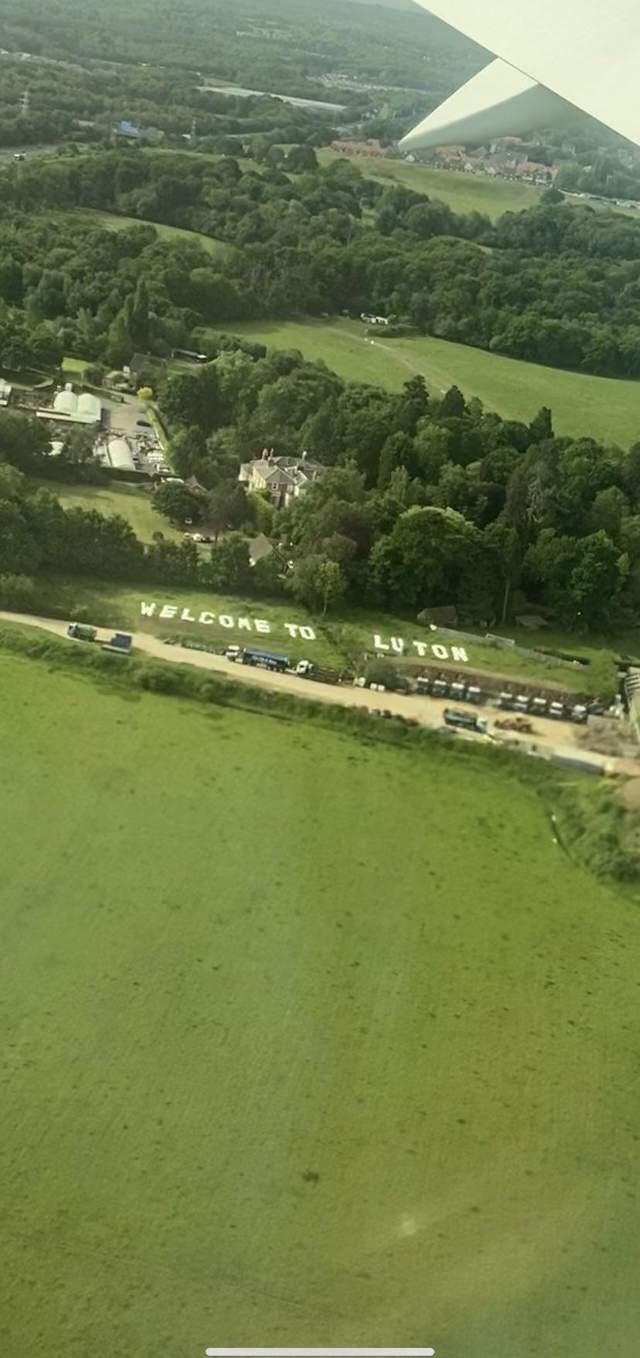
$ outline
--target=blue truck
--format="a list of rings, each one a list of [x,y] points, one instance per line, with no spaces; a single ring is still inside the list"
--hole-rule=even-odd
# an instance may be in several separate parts
[[[252,648],[245,648],[242,653],[242,663],[246,665],[250,665],[272,671],[283,672],[290,668],[290,661],[288,656]]]
[[[121,656],[130,656],[132,648],[132,635],[121,632],[115,632],[109,641],[102,642],[101,645],[103,651]]]

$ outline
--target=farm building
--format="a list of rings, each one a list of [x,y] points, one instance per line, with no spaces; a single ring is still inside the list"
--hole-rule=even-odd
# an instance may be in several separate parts
[[[99,426],[102,419],[102,408],[98,397],[91,393],[86,392],[78,395],[74,392],[71,384],[67,383],[64,389],[57,393],[51,407],[38,409],[36,413],[38,418],[59,423],[71,423],[89,426]]]

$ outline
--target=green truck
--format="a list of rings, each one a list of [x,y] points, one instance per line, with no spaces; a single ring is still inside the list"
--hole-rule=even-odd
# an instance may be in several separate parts
[[[87,642],[94,642],[97,637],[97,629],[88,625],[80,623],[71,623],[67,626],[66,635],[70,638],[76,639]]]

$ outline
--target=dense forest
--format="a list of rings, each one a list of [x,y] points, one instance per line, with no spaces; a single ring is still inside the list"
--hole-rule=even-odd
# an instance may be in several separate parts
[[[93,61],[86,67],[67,62],[33,58],[26,63],[21,57],[0,52],[0,147],[54,144],[100,147],[112,143],[118,123],[124,120],[140,130],[142,139],[154,144],[165,142],[179,149],[187,139],[203,151],[225,151],[225,139],[232,137],[231,149],[240,150],[257,133],[279,144],[308,141],[316,145],[325,145],[336,135],[329,110],[323,113],[270,97],[236,97],[199,89],[193,72],[146,66],[116,66],[106,61]],[[352,94],[344,101],[350,105],[343,118],[356,118],[368,102],[367,95]],[[27,109],[21,101],[28,91]]]
[[[453,602],[470,621],[503,621],[511,614],[519,588],[573,629],[598,628],[631,615],[640,601],[640,443],[627,454],[591,441],[555,437],[550,412],[544,409],[529,426],[486,413],[477,399],[467,403],[455,387],[439,400],[430,399],[421,378],[410,379],[398,396],[365,385],[345,384],[322,365],[305,363],[299,354],[269,353],[264,356],[225,346],[215,361],[197,374],[168,375],[161,396],[162,409],[173,430],[172,457],[181,474],[212,488],[202,512],[238,529],[247,515],[236,479],[239,462],[267,446],[292,455],[303,450],[332,469],[271,523],[268,505],[255,496],[250,511],[264,527],[291,544],[296,563],[289,585],[305,602],[319,604],[323,567],[332,562],[336,593],[406,610]],[[188,513],[198,517],[197,496]]]
[[[197,370],[166,374],[159,393],[161,409],[172,434],[170,455],[184,482],[159,486],[155,493],[159,532],[152,547],[139,543],[127,522],[76,509],[64,511],[50,493],[34,488],[35,479],[53,474],[75,480],[98,475],[81,440],[70,436],[62,459],[50,457],[48,435],[37,421],[13,412],[0,415],[0,538],[0,594],[4,602],[27,605],[35,589],[28,581],[44,571],[231,589],[274,597],[287,591],[316,610],[330,610],[341,598],[412,614],[429,607],[455,605],[462,622],[503,623],[526,605],[548,612],[570,631],[600,630],[631,622],[640,603],[640,443],[627,453],[589,441],[555,437],[550,411],[542,410],[530,425],[500,419],[452,388],[442,399],[429,398],[422,378],[411,379],[397,396],[369,386],[345,383],[323,365],[307,363],[297,353],[273,352],[228,340],[220,343],[217,359]],[[259,454],[266,444],[285,454],[305,450],[327,470],[291,508],[277,511],[263,495],[246,493],[237,480],[240,461]],[[189,539],[177,545],[162,536],[163,515],[171,521],[213,524],[220,539],[202,556]],[[269,532],[282,548],[251,569],[246,533]]]
[[[319,77],[348,71],[352,78],[382,86],[409,88],[427,93],[433,107],[486,63],[486,53],[437,20],[412,7],[403,12],[374,5],[363,7],[340,0],[327,0],[320,8],[310,0],[244,0],[241,9],[235,0],[186,0],[179,6],[142,0],[134,7],[122,0],[114,0],[101,10],[88,0],[61,0],[43,9],[40,0],[22,0],[18,11],[12,0],[0,0],[0,44],[5,48],[66,60],[103,60],[126,65],[146,64],[196,71],[251,88],[323,99]]]
[[[477,214],[457,217],[446,205],[397,186],[388,187],[365,177],[346,159],[321,168],[311,146],[299,143],[286,152],[265,142],[253,146],[253,159],[195,157],[184,154],[133,149],[21,164],[4,173],[1,228],[0,295],[6,306],[0,321],[0,361],[13,368],[6,345],[33,332],[36,352],[44,339],[80,356],[120,365],[137,348],[161,354],[189,342],[207,346],[202,326],[229,327],[236,319],[371,312],[396,317],[416,330],[519,358],[603,375],[640,376],[640,224],[622,215],[570,207],[555,198],[520,214],[507,213],[495,224]],[[73,211],[79,208],[102,210],[188,229],[232,247],[214,258],[194,233],[193,244],[159,243],[151,227],[99,233]],[[132,324],[133,293],[142,279],[147,293]]]

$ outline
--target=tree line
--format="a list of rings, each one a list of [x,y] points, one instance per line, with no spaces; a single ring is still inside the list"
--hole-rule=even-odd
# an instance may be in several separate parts
[[[192,256],[191,268],[179,267],[182,288],[176,288],[169,269],[154,301],[156,318],[148,344],[165,353],[175,319],[181,336],[174,343],[207,342],[197,328],[247,319],[369,311],[396,316],[419,331],[519,358],[590,373],[635,377],[640,375],[640,223],[618,214],[573,208],[552,199],[524,212],[504,214],[495,224],[478,214],[456,215],[445,204],[398,186],[384,187],[344,159],[321,167],[310,144],[297,144],[287,152],[266,142],[255,150],[264,162],[260,168],[231,156],[211,161],[186,155],[111,151],[75,159],[17,165],[5,175],[2,233],[6,280],[0,275],[0,295],[8,303],[21,304],[39,268],[46,275],[30,313],[37,319],[69,319],[68,338],[97,287],[78,285],[78,265],[53,246],[57,222],[48,218],[40,240],[45,265],[28,258],[22,234],[34,243],[33,212],[88,207],[193,230],[232,246],[225,254]],[[73,351],[95,358],[107,345],[101,317],[113,309],[106,287],[93,337],[86,315],[73,340]],[[136,246],[136,264],[121,269],[130,289],[141,273],[157,273],[151,238],[126,235],[126,249]],[[100,256],[112,254],[114,271],[119,271],[123,247],[99,241]],[[116,349],[123,348],[126,327],[121,326]]]

